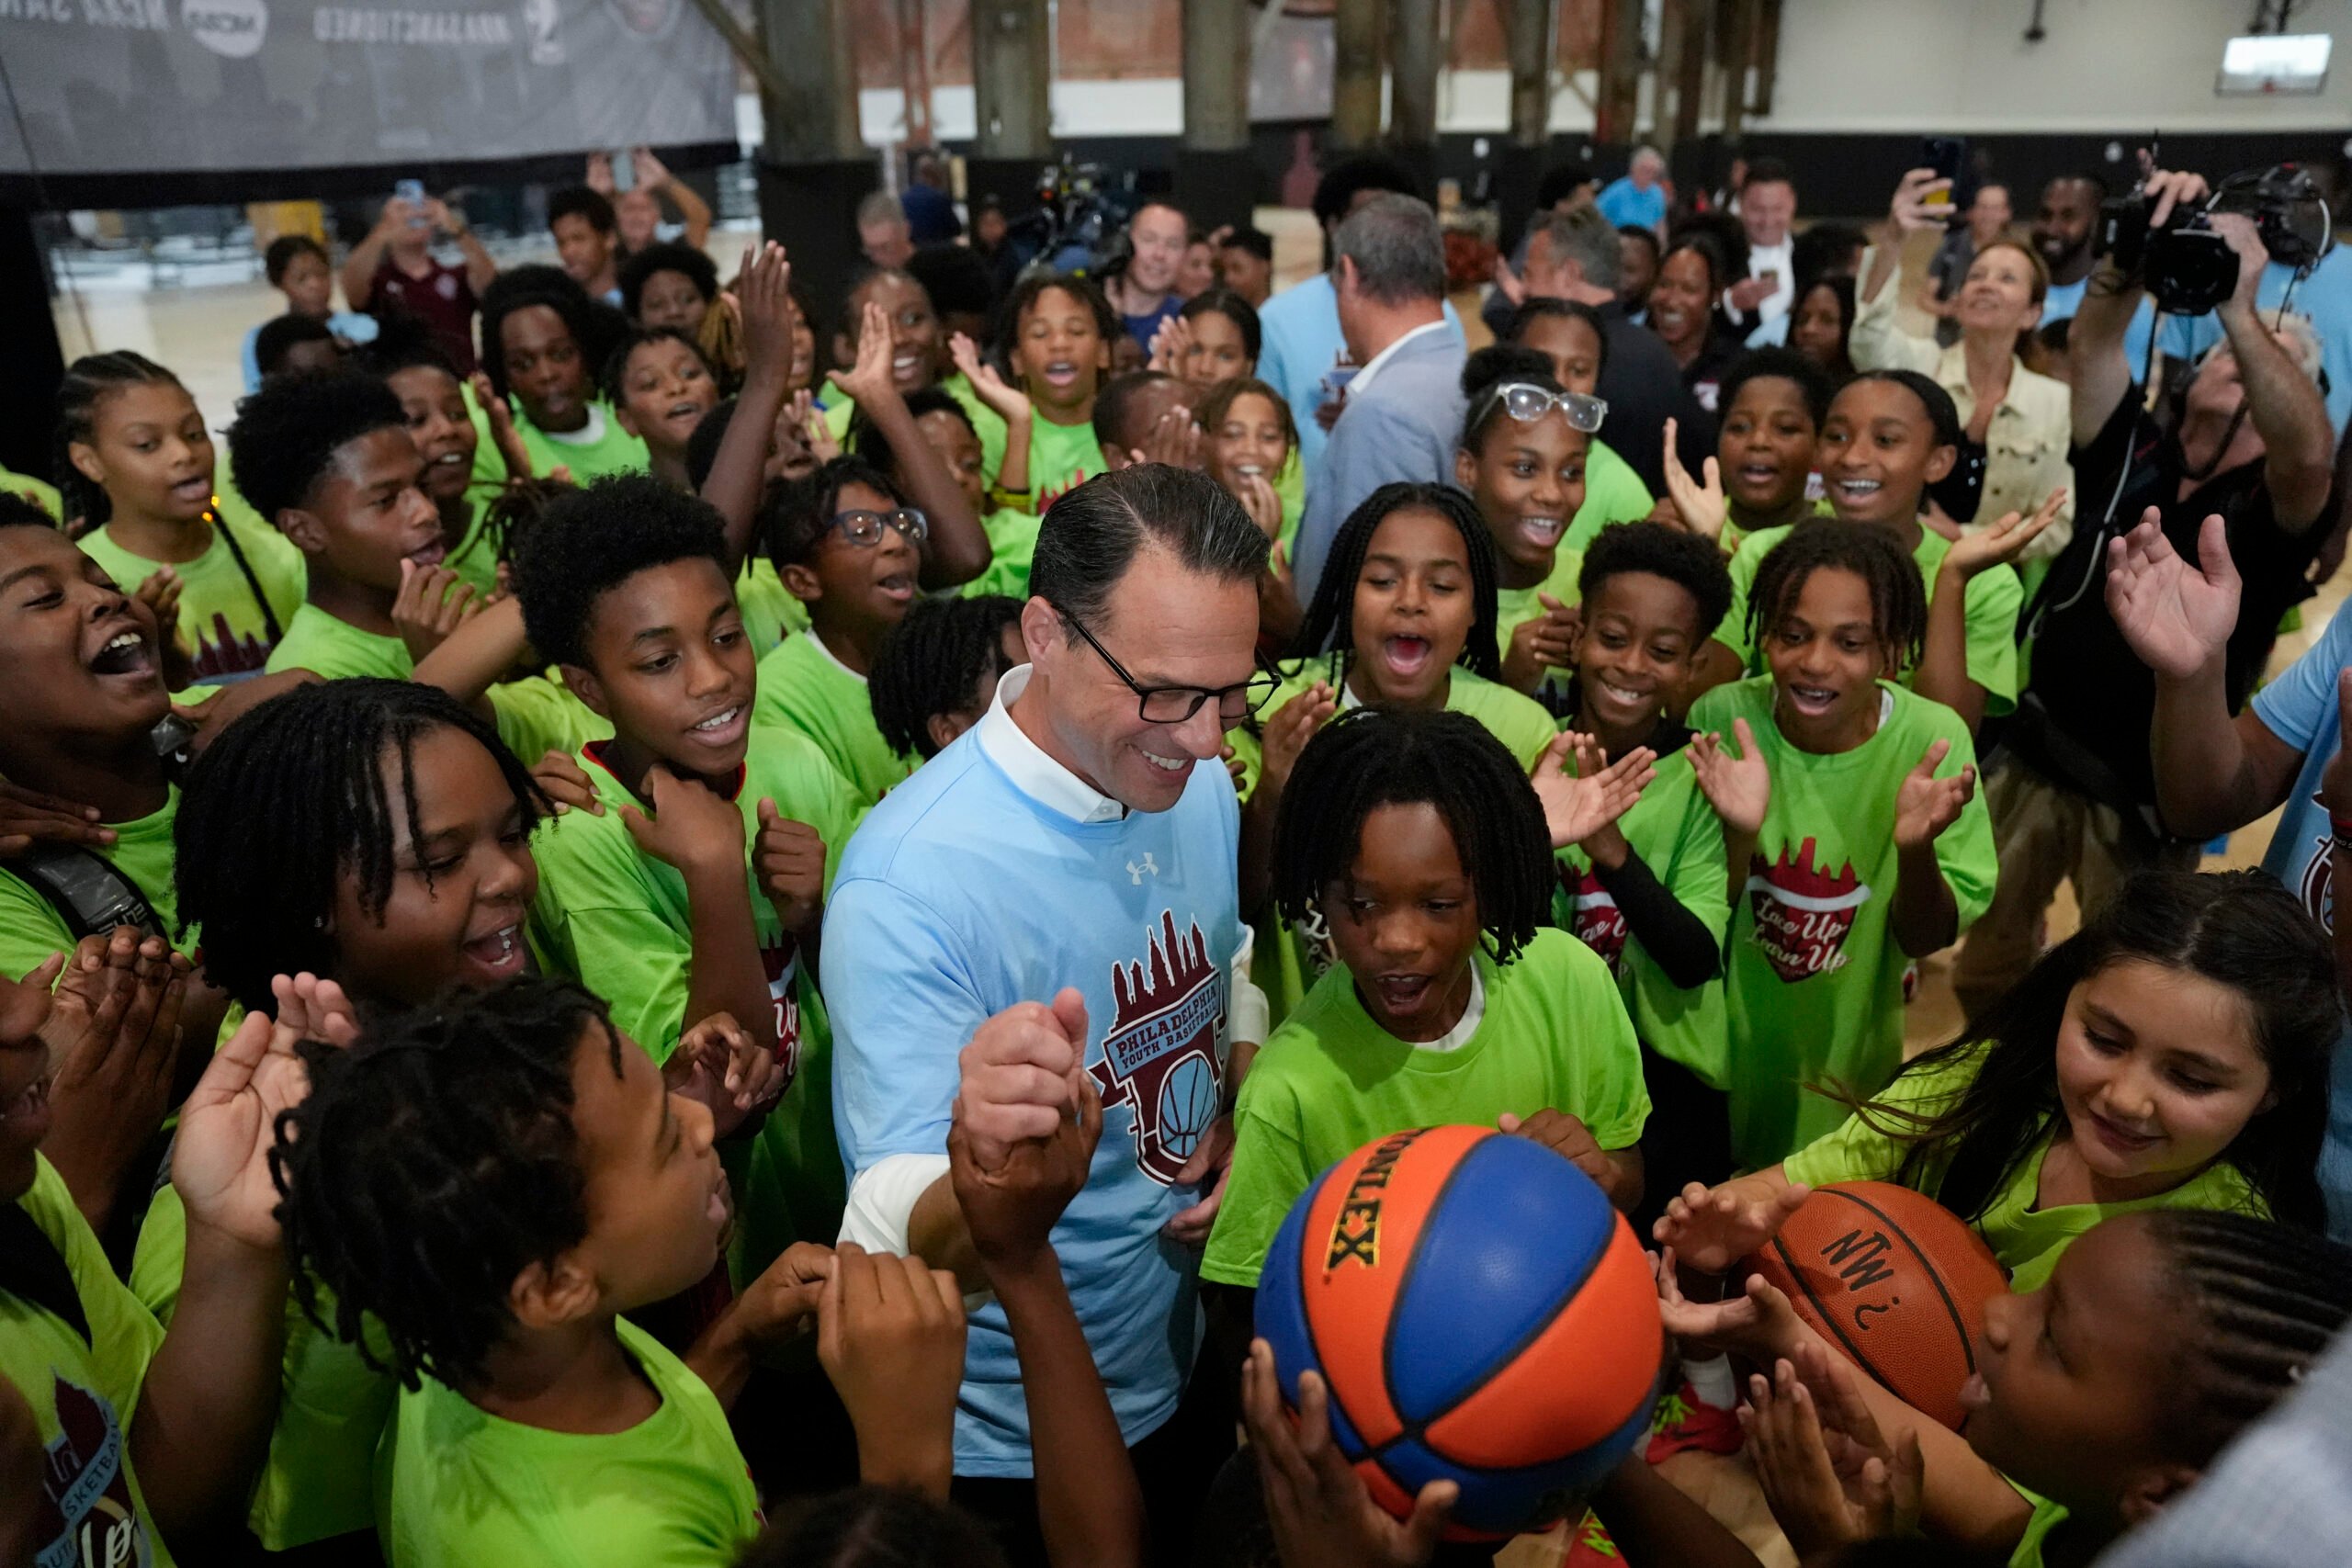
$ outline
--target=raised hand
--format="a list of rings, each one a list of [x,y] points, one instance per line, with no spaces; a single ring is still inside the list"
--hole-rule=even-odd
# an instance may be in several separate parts
[[[1834,1357],[1810,1345],[1799,1353],[1808,1371],[1785,1357],[1774,1361],[1772,1377],[1750,1376],[1748,1403],[1737,1414],[1760,1486],[1792,1547],[1805,1558],[1849,1542],[1906,1533],[1917,1525],[1923,1478],[1923,1464],[1917,1432],[1905,1432],[1899,1449],[1887,1445],[1862,1401],[1853,1393]],[[1839,1383],[1843,1412],[1857,1413],[1868,1434],[1867,1440],[1825,1427],[1827,1401],[1815,1395],[1816,1378]],[[1832,1456],[1829,1438],[1838,1436],[1848,1461],[1841,1465]]]
[[[1707,457],[1702,463],[1703,480],[1694,480],[1677,455],[1678,423],[1669,415],[1664,426],[1664,478],[1668,499],[1686,530],[1718,542],[1728,516],[1728,505],[1716,457]]]
[[[745,249],[733,294],[743,360],[747,371],[759,370],[780,379],[787,378],[791,369],[795,310],[790,293],[791,267],[784,247],[772,242]]]
[[[957,332],[949,338],[950,357],[956,370],[964,376],[982,402],[1010,423],[1016,422],[1031,420],[1034,410],[1024,391],[1005,382],[993,367],[981,359],[977,346],[968,335]]]
[[[507,400],[496,394],[486,373],[477,370],[468,380],[478,406],[481,409],[490,426],[493,444],[503,464],[509,484],[534,478],[528,450],[517,430]]]
[[[1760,1190],[1762,1184],[1737,1179],[1712,1189],[1693,1181],[1669,1201],[1652,1229],[1654,1239],[1678,1255],[1692,1270],[1719,1276],[1768,1243],[1811,1194],[1811,1189],[1801,1182],[1768,1192]]]
[[[2056,487],[2030,518],[2013,511],[1984,528],[1962,534],[1947,553],[1943,569],[1955,571],[1963,581],[1997,565],[2013,563],[2033,541],[2054,524],[2068,494],[2064,486]]]
[[[1930,843],[1956,820],[1974,794],[1976,769],[1970,763],[1950,777],[1937,778],[1934,773],[1951,751],[1951,741],[1940,739],[1933,742],[1899,787],[1895,807],[1894,838],[1897,849],[1916,849]]]
[[[861,405],[896,392],[891,368],[892,346],[888,315],[878,303],[869,301],[863,310],[858,329],[854,364],[846,371],[837,369],[830,372],[831,382]]]
[[[666,763],[655,762],[646,773],[645,790],[654,810],[650,818],[632,805],[619,807],[622,821],[640,849],[681,872],[742,864],[744,857],[744,828],[737,807],[701,784],[679,776]]]
[[[1741,716],[1733,722],[1740,755],[1734,757],[1724,750],[1720,733],[1710,732],[1693,736],[1687,748],[1698,785],[1726,828],[1751,836],[1759,832],[1770,801],[1770,773],[1747,720]]]
[[[715,1137],[726,1137],[737,1132],[755,1110],[776,1098],[786,1088],[786,1065],[778,1054],[754,1040],[729,1012],[721,1011],[709,1014],[688,1028],[662,1066],[662,1077],[668,1090],[701,1103],[712,1112]]]
[[[413,661],[421,661],[482,607],[472,585],[446,565],[422,566],[405,558],[401,564],[401,581],[391,610],[391,621]]]
[[[1255,1339],[1242,1373],[1242,1416],[1254,1452],[1277,1553],[1284,1568],[1418,1568],[1432,1560],[1460,1488],[1450,1481],[1433,1481],[1421,1487],[1409,1519],[1398,1521],[1374,1502],[1362,1478],[1340,1452],[1331,1432],[1328,1389],[1319,1372],[1306,1371],[1299,1377],[1299,1404],[1295,1423],[1284,1408],[1271,1348],[1264,1339]]]
[[[1156,330],[1149,344],[1147,369],[1181,378],[1185,375],[1185,367],[1194,346],[1194,339],[1189,321],[1181,316],[1170,316]]]
[[[183,580],[173,568],[164,565],[150,574],[134,590],[133,598],[147,609],[153,619],[158,654],[175,644],[179,607],[184,589]]]
[[[1066,987],[1049,1006],[1034,1002],[1018,1003],[985,1021],[959,1055],[959,1085],[952,1113],[954,1124],[962,1128],[970,1161],[983,1173],[1001,1170],[1022,1141],[1051,1139],[1083,1097],[1078,1081],[1087,1077],[1084,1065],[1089,1022],[1081,992]]]
[[[1266,722],[1263,729],[1259,788],[1261,793],[1271,789],[1277,799],[1308,741],[1338,711],[1337,694],[1329,684],[1319,680],[1279,707]]]
[[[760,829],[752,847],[752,866],[762,890],[765,892],[786,929],[798,936],[813,935],[821,920],[826,850],[821,835],[810,825],[780,817],[773,799],[763,797],[757,807]]]
[[[963,1371],[967,1326],[961,1294],[952,1273],[929,1269],[920,1258],[868,1254],[853,1243],[839,1247],[818,1300],[818,1356],[850,1415],[858,1440],[861,1477],[866,1483],[912,1484],[944,1493],[952,1469],[954,1410]]]
[[[616,184],[610,154],[605,152],[594,152],[587,155],[584,182],[589,188],[609,198],[616,191]]]
[[[307,1007],[293,1003],[304,980],[314,997],[320,982],[307,976],[293,979],[281,976],[272,983],[281,1006],[278,1019],[253,1011],[213,1057],[183,1105],[172,1156],[172,1181],[180,1193],[191,1226],[202,1224],[253,1248],[276,1249],[281,1234],[276,1212],[280,1200],[267,1161],[278,1117],[306,1098],[310,1080],[296,1048],[306,1038]]]
[[[1238,476],[1231,491],[1253,524],[1271,540],[1278,540],[1283,520],[1283,506],[1280,497],[1262,474],[1245,473]]]
[[[1197,469],[1202,467],[1203,434],[1189,408],[1178,404],[1162,413],[1153,425],[1142,447],[1130,453],[1136,463],[1159,463],[1179,468]]]
[[[2225,521],[2218,514],[2207,516],[2200,528],[2198,549],[2200,566],[2192,566],[2176,550],[2162,530],[2160,511],[2151,506],[2129,533],[2108,543],[2107,601],[2111,618],[2133,652],[2160,676],[2185,680],[2222,656],[2237,620],[2242,583],[2230,556]]]
[[[41,1147],[94,1226],[103,1224],[128,1171],[169,1111],[183,1034],[181,1023],[190,976],[189,962],[155,937],[125,926],[83,939],[67,963],[39,1034],[49,1048],[51,1126]],[[56,972],[53,964],[36,975],[42,979]]]
[[[0,861],[20,855],[38,840],[103,846],[115,842],[118,834],[101,824],[99,810],[0,781]]]
[[[1589,738],[1565,731],[1548,745],[1530,780],[1543,807],[1554,850],[1578,843],[1616,822],[1638,799],[1642,789],[1656,777],[1654,750],[1646,747],[1638,748],[1586,777],[1568,773],[1566,761],[1582,739],[1591,761],[1600,761],[1605,755]]]
[[[1081,1071],[1068,1077],[1077,1115],[1059,1117],[1049,1135],[1011,1143],[995,1166],[984,1168],[976,1157],[960,1098],[947,1140],[952,1187],[977,1253],[987,1268],[1015,1269],[1036,1260],[1048,1247],[1051,1229],[1086,1182],[1102,1123],[1100,1096],[1090,1076]]]
[[[659,191],[672,184],[673,175],[649,147],[639,147],[632,150],[632,159],[638,185],[648,191]]]
[[[1500,667],[1503,682],[1524,694],[1532,694],[1551,669],[1567,666],[1576,633],[1576,620],[1570,608],[1549,593],[1538,593],[1544,613],[1521,624],[1512,633]]]
[[[1749,1275],[1742,1292],[1711,1303],[1690,1303],[1680,1291],[1674,1251],[1670,1247],[1653,1256],[1662,1323],[1667,1334],[1703,1348],[1732,1352],[1758,1361],[1795,1353],[1813,1333],[1797,1316],[1787,1296],[1759,1275]]]
[[[1953,181],[1938,175],[1931,168],[1915,168],[1903,175],[1891,200],[1887,222],[1897,236],[1929,231],[1943,231],[1951,210],[1950,205],[1929,205],[1928,197],[1939,195],[1949,197]]]

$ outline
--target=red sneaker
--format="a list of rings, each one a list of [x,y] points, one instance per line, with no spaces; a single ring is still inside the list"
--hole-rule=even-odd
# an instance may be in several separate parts
[[[1645,1453],[1646,1461],[1654,1465],[1677,1453],[1691,1450],[1725,1455],[1739,1451],[1745,1438],[1733,1411],[1704,1404],[1687,1379],[1659,1402]]]

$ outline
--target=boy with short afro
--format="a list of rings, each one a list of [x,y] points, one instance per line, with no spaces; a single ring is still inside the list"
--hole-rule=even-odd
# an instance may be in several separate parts
[[[786,1069],[786,1089],[736,1171],[742,1212],[734,1257],[739,1280],[757,1271],[795,1239],[835,1235],[844,1187],[830,1104],[830,1029],[816,988],[814,954],[831,870],[857,810],[850,787],[804,737],[754,722],[755,660],[729,581],[719,520],[713,507],[644,475],[610,479],[552,502],[514,564],[528,641],[560,668],[566,687],[614,726],[611,739],[584,745],[577,757],[596,800],[544,825],[534,844],[541,881],[530,919],[553,967],[594,984],[611,1004],[615,1024],[662,1062],[690,1027],[721,1011],[775,1051]]]

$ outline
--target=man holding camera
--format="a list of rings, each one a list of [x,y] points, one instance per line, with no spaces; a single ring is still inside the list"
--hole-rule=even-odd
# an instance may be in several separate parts
[[[2154,523],[2185,561],[2197,562],[2202,522],[2219,516],[2244,585],[2235,625],[2226,642],[2222,687],[2231,712],[2242,705],[2262,669],[2281,615],[2309,593],[2304,573],[2335,518],[2332,432],[2316,387],[2317,344],[2299,319],[2280,333],[2256,314],[2255,300],[2267,258],[2252,218],[2216,212],[2206,220],[2239,263],[2235,290],[2217,310],[2224,337],[2158,414],[2148,413],[2124,341],[2145,284],[2102,258],[2074,323],[2073,462],[2085,523],[2052,570],[2025,623],[2033,641],[2031,677],[1986,788],[2001,852],[1994,905],[1972,930],[1954,975],[1955,992],[1972,1016],[2000,994],[2039,953],[2043,913],[2061,879],[2072,878],[2086,917],[2133,871],[2157,865],[2195,866],[2199,845],[2171,829],[2159,813],[2150,749],[2157,682],[2110,616],[2105,588],[2113,541],[2141,522]],[[2176,208],[2203,201],[2209,187],[2198,175],[2157,171],[2146,182],[2152,235],[2167,227]]]

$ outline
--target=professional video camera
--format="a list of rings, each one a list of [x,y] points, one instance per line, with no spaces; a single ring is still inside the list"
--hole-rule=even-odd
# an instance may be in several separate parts
[[[2102,203],[2094,244],[2098,254],[2110,255],[2125,276],[2143,281],[2160,311],[2191,317],[2209,313],[2228,299],[2237,284],[2238,262],[2224,238],[2211,228],[2211,213],[2237,212],[2253,219],[2270,258],[2306,276],[2333,244],[2332,215],[2308,174],[2294,164],[2283,164],[2267,169],[2242,171],[2224,179],[2202,205],[2177,205],[2162,230],[2151,230],[2152,203],[2143,185]]]
[[[1113,246],[1123,238],[1128,212],[1102,164],[1076,162],[1067,151],[1057,163],[1042,168],[1037,184],[1038,209],[1010,222],[1004,247],[1018,272],[1038,269],[1058,274],[1101,274]]]

